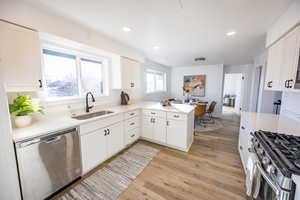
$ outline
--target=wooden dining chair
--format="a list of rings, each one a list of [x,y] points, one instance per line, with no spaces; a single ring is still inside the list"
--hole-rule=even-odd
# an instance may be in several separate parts
[[[194,113],[195,119],[195,125],[197,121],[198,123],[199,121],[199,125],[202,125],[202,119],[201,119],[206,113],[206,104],[200,104],[196,105]]]
[[[207,115],[208,113],[209,121],[212,121],[214,124],[214,120],[212,114],[214,112],[217,102],[216,101],[212,101],[207,111],[206,110]]]

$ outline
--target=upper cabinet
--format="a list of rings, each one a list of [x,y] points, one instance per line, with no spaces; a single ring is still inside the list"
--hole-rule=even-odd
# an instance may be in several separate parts
[[[299,60],[300,54],[300,27],[296,27],[293,31],[290,32],[284,37],[278,41],[269,48],[268,55],[267,71],[266,76],[265,88],[268,90],[291,91],[299,91],[300,87],[300,64]]]
[[[23,91],[34,91],[39,90],[42,86],[41,59],[41,53],[40,42],[38,32],[12,24],[0,20],[0,57],[1,73],[3,73],[4,82],[5,82],[6,91],[10,92]]]
[[[112,75],[113,73],[113,81],[112,88],[115,89],[127,89],[140,88],[141,86],[141,67],[140,62],[137,61],[129,58],[124,57],[120,57],[120,64],[118,65],[114,65]]]

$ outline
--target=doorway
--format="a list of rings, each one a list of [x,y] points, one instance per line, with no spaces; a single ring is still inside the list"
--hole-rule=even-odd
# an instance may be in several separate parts
[[[223,100],[223,114],[227,114],[232,113],[240,114],[240,113],[242,106],[242,95],[243,93],[242,88],[243,80],[244,78],[242,73],[226,73],[224,77],[224,81]]]

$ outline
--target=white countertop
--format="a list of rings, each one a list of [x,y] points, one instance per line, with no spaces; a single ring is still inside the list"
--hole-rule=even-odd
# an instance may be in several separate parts
[[[246,112],[242,112],[241,114],[243,119],[245,119],[250,125],[254,130],[261,130],[280,133],[293,135],[300,136],[300,123],[287,117],[278,115],[262,113]]]
[[[146,109],[151,109],[165,111],[170,112],[174,112],[187,114],[193,111],[194,107],[189,105],[183,104],[174,104],[170,106],[165,107],[160,105],[160,103],[154,102],[142,102],[140,103],[124,106],[118,105],[120,106],[112,106],[103,108],[100,110],[106,110],[113,111],[114,113],[92,118],[85,120],[79,120],[71,118],[70,113],[61,113],[53,115],[48,115],[46,114],[39,119],[39,120],[34,122],[31,126],[24,128],[14,128],[12,132],[13,132],[13,141],[17,142],[36,137],[44,135],[61,130],[81,125],[82,124],[108,117],[118,114],[141,108]],[[96,109],[91,112],[96,112]]]

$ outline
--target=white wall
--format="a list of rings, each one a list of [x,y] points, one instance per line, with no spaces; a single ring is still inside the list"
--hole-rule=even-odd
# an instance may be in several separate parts
[[[158,63],[154,62],[150,60],[146,59],[144,64],[143,65],[143,69],[142,80],[144,100],[154,101],[158,101],[164,98],[169,98],[171,95],[171,72],[172,68]],[[144,91],[146,91],[146,74],[145,74],[147,69],[150,69],[158,71],[165,72],[166,74],[166,85],[167,91],[165,92],[157,92],[148,94]]]
[[[221,64],[219,65],[212,65],[185,67],[180,67],[174,68],[172,69],[171,88],[171,92],[173,97],[180,99],[184,99],[182,86],[183,88],[183,77],[186,75],[202,75],[202,74],[206,75],[206,80],[205,97],[201,97],[200,99],[204,101],[215,101],[217,102],[216,113],[217,114],[221,114],[222,110],[223,83],[223,65]]]
[[[21,200],[20,193],[19,184],[16,163],[11,130],[10,123],[10,119],[7,106],[7,100],[6,95],[4,91],[3,83],[0,77],[0,136],[0,192],[0,199],[7,200]],[[0,70],[1,71],[1,65]]]
[[[267,37],[266,44],[267,47],[272,44],[272,43],[278,39],[291,28],[295,25],[300,22],[300,2],[299,0],[295,0],[293,3],[283,15],[270,27],[267,33]]]
[[[248,65],[230,66],[225,66],[224,69],[224,73],[226,74],[239,73],[243,74],[244,80],[242,86],[242,92],[243,94],[241,96],[241,105],[242,111],[249,111],[250,107],[251,102],[252,104],[251,95],[251,87],[253,76],[253,65],[251,64],[246,64]]]

